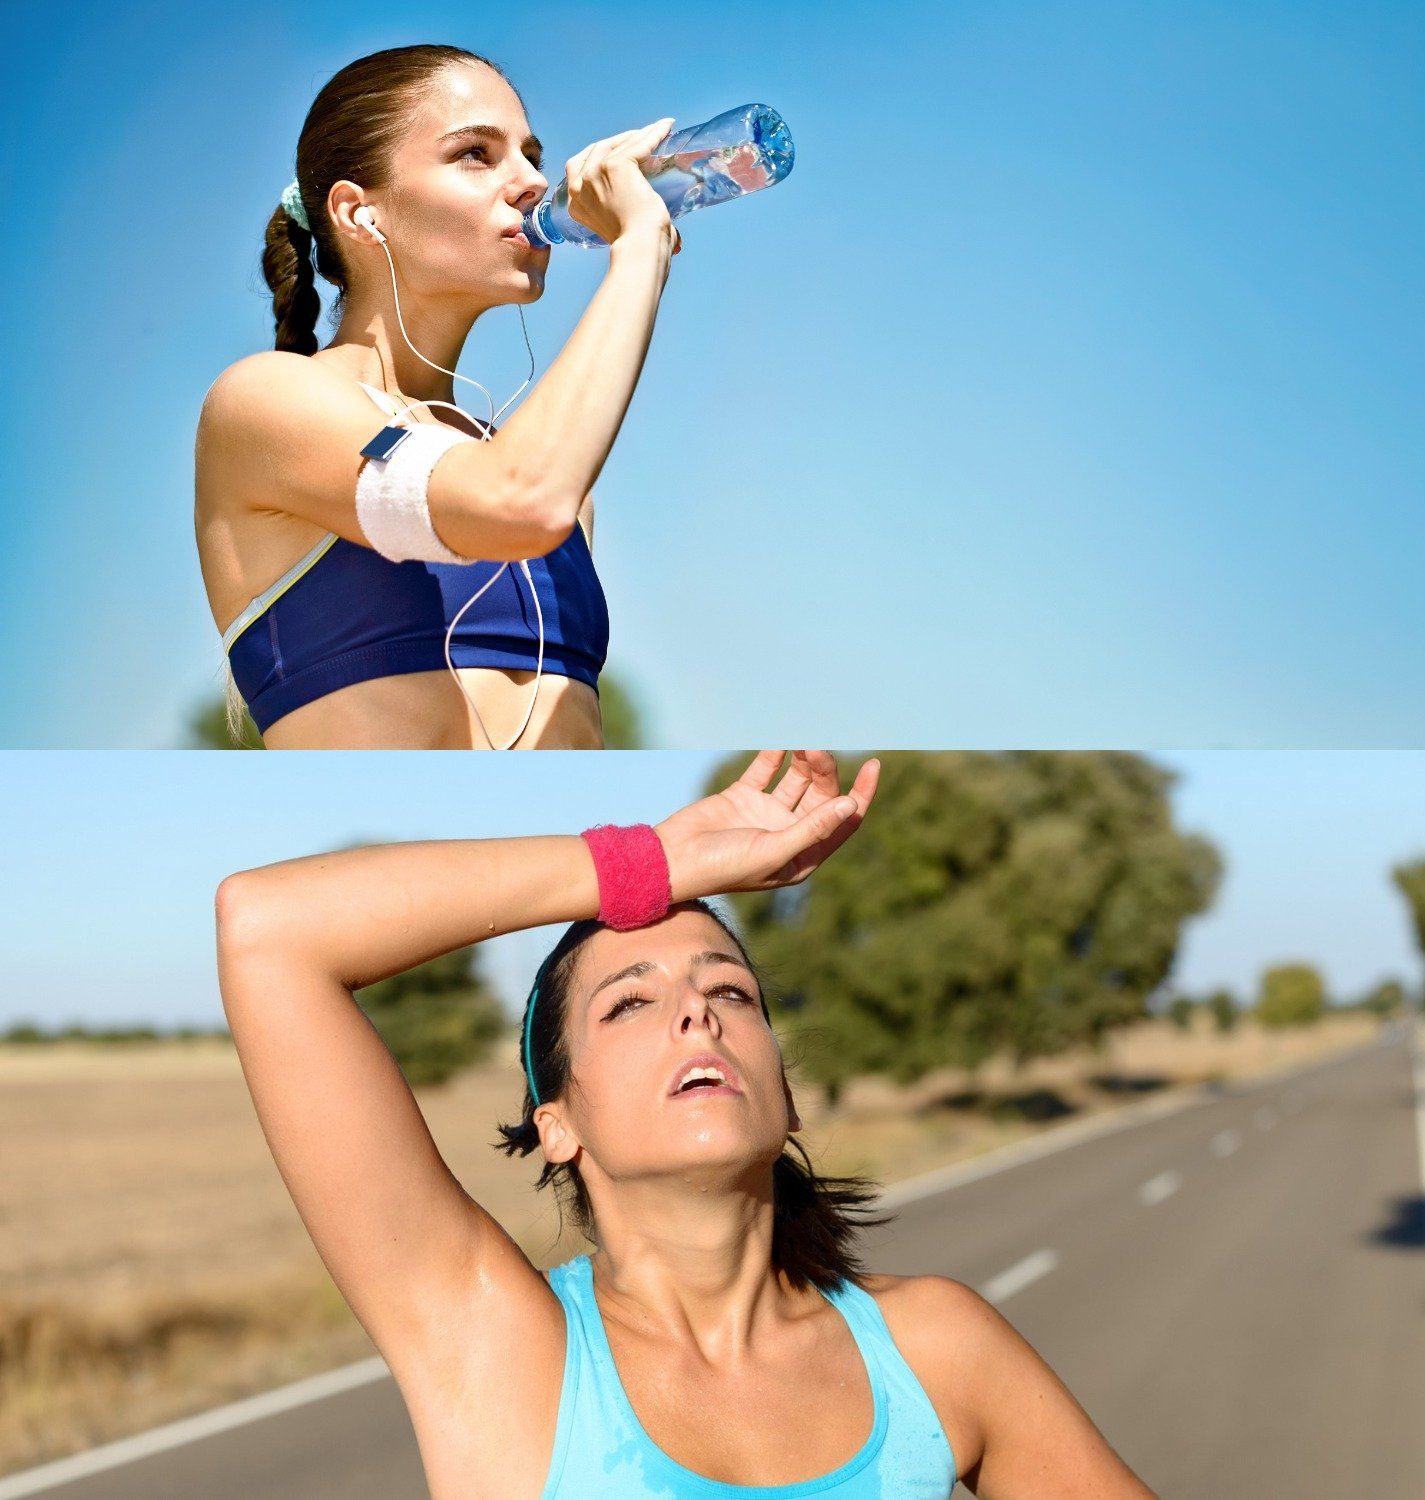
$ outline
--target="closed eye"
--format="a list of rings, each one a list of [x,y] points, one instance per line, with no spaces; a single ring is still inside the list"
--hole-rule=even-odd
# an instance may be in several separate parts
[[[620,1014],[625,1008],[637,1005],[647,1004],[648,1002],[637,997],[628,996],[619,999],[604,1017],[605,1021],[611,1020]]]

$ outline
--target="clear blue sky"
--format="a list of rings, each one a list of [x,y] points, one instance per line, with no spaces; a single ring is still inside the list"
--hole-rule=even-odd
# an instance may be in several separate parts
[[[658,4],[135,4],[20,5],[7,11],[6,281],[5,537],[0,553],[0,745],[154,747],[178,742],[187,709],[217,682],[218,645],[200,588],[191,532],[191,442],[202,395],[223,367],[272,340],[258,257],[264,224],[292,170],[299,123],[320,83],[358,54],[414,41],[457,41],[497,59],[520,88],[555,169],[590,139],[670,113],[685,124],[753,99],[781,109],[799,145],[796,171],[775,190],[689,220],[642,383],[601,481],[598,557],[614,617],[610,665],[646,697],[655,744],[684,748],[785,741],[938,745],[1424,745],[1421,398],[1425,9],[1404,3],[1235,0],[1187,5],[1108,3]],[[529,327],[542,374],[598,284],[600,252],[557,251]],[[517,317],[501,308],[478,324],[461,367],[504,395],[523,378]]]
[[[479,758],[477,775],[464,757],[363,754],[340,757],[337,777],[331,756],[159,755],[136,752],[15,752],[6,757],[0,805],[8,856],[0,865],[0,1025],[18,1019],[218,1023],[222,1017],[213,964],[211,902],[216,885],[230,871],[357,841],[574,832],[596,821],[655,821],[698,794],[714,758],[691,752]],[[1173,797],[1180,825],[1211,837],[1224,853],[1228,873],[1214,910],[1188,927],[1175,979],[1197,993],[1222,983],[1248,995],[1265,963],[1301,959],[1320,965],[1334,993],[1349,998],[1384,976],[1417,981],[1420,968],[1404,905],[1388,879],[1392,864],[1425,854],[1425,752],[1198,751],[1161,757],[1182,774]],[[484,969],[506,1005],[521,1006],[537,961],[558,932],[552,928],[491,940]]]

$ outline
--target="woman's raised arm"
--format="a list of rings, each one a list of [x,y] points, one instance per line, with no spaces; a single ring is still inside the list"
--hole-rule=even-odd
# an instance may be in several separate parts
[[[582,838],[555,836],[392,844],[298,858],[230,875],[218,887],[216,902],[219,980],[225,1011],[264,1134],[304,1223],[336,1284],[393,1368],[402,1350],[423,1345],[481,1278],[511,1285],[523,1274],[539,1279],[502,1227],[467,1195],[440,1156],[409,1086],[352,991],[488,936],[538,924],[597,914],[598,894],[593,864]]]
[[[598,915],[598,879],[588,846],[577,834],[416,842],[364,847],[294,859],[229,875],[217,891],[218,967],[223,1004],[264,1133],[299,1212],[334,1280],[394,1370],[404,1350],[430,1348],[457,1307],[488,1291],[504,1305],[520,1295],[549,1296],[536,1270],[497,1222],[468,1196],[442,1160],[401,1070],[352,996],[354,991],[468,944],[508,931]],[[874,794],[878,763],[863,765],[848,796],[839,794],[835,764],[828,752],[796,752],[782,782],[771,788],[784,752],[764,751],[722,792],[697,800],[656,825],[667,857],[672,900],[802,881],[856,829]]]
[[[665,205],[638,167],[666,132],[664,121],[594,143],[569,161],[570,211],[610,239],[606,273],[556,360],[490,441],[459,443],[437,458],[426,488],[430,520],[439,538],[460,557],[501,561],[546,555],[566,541],[620,431],[644,364],[671,261],[681,242]],[[240,495],[251,509],[284,511],[365,546],[355,508],[361,448],[381,425],[379,414],[350,378],[305,356],[269,349],[237,361],[219,376],[204,397],[195,453],[200,492]]]

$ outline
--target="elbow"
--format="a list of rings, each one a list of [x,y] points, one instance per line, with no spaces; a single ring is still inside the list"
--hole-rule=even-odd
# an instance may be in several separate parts
[[[568,540],[577,522],[577,513],[565,506],[553,509],[540,516],[532,536],[532,550],[524,555],[528,558],[546,556],[556,550]]]
[[[257,950],[267,944],[271,939],[270,909],[259,874],[253,869],[228,875],[218,885],[214,900],[215,924],[220,957],[232,957]]]
[[[486,501],[453,518],[441,539],[452,551],[469,561],[513,562],[546,556],[567,541],[577,521],[577,507],[540,494],[515,492],[493,507]]]
[[[502,560],[515,561],[545,556],[560,547],[572,533],[583,497],[569,494],[544,472],[526,465],[510,464],[505,469],[497,513],[504,544]]]
[[[510,561],[547,556],[568,540],[577,521],[578,502],[540,489],[524,488],[512,497],[506,513],[512,526]]]

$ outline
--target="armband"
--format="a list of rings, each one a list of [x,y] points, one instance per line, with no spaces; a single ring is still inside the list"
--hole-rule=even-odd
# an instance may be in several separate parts
[[[386,426],[360,451],[368,459],[357,477],[356,512],[359,527],[374,551],[394,562],[413,560],[463,564],[475,561],[453,552],[437,535],[429,518],[428,481],[438,458],[455,444],[478,440],[443,423],[420,423],[410,427]]]

